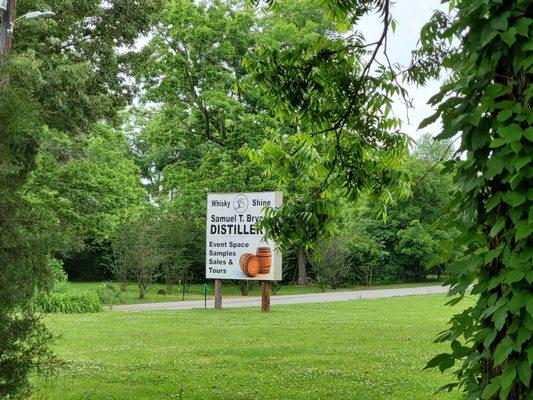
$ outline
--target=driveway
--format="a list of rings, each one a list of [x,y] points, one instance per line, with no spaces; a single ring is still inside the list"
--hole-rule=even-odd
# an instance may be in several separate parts
[[[425,286],[421,287],[369,290],[334,292],[293,295],[271,296],[271,306],[283,304],[293,304],[316,303],[366,299],[387,298],[401,296],[439,294],[448,292],[449,287],[435,286]],[[204,300],[192,301],[168,302],[143,304],[118,305],[113,306],[112,310],[119,311],[167,310],[182,310],[198,308],[204,308]],[[222,305],[223,308],[241,307],[261,307],[261,297],[253,297],[233,297],[223,298]],[[214,308],[214,300],[207,300],[207,308]]]

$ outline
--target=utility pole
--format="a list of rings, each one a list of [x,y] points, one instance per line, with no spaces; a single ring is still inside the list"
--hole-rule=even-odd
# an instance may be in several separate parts
[[[5,4],[5,10],[0,9],[1,14],[0,27],[0,69],[2,85],[3,89],[7,89],[9,82],[9,77],[8,72],[3,69],[6,68],[9,59],[9,55],[11,48],[13,36],[13,31],[15,8],[16,0],[4,0]],[[1,4],[3,0],[0,0]]]

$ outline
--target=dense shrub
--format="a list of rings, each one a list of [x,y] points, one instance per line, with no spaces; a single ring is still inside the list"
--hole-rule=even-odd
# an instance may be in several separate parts
[[[42,293],[36,295],[32,302],[31,307],[35,312],[52,313],[63,313],[67,314],[76,313],[90,313],[99,312],[101,309],[101,302],[96,293],[89,291],[80,291],[71,290],[63,292],[57,292],[55,291],[48,294]]]
[[[68,278],[67,274],[64,269],[63,261],[59,260],[55,258],[50,258],[48,262],[48,267],[50,271],[53,281],[54,286],[60,284],[67,282]]]
[[[105,282],[103,286],[98,287],[97,291],[97,295],[101,303],[110,306],[114,304],[122,303],[122,295],[121,291],[114,283],[110,282]]]
[[[334,289],[338,288],[341,284],[345,282],[346,278],[349,273],[349,268],[346,251],[341,246],[342,242],[338,239],[332,238],[328,240],[319,242],[317,247],[311,258],[312,269],[320,286],[322,291],[325,291],[326,285],[330,285]]]

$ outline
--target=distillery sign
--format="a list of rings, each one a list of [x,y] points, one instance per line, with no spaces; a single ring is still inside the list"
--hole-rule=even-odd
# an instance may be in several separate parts
[[[276,246],[272,241],[264,239],[264,232],[259,228],[258,224],[264,216],[264,208],[281,206],[282,198],[281,192],[260,192],[258,193],[209,193],[207,200],[206,245],[206,278],[213,279],[245,279],[269,281],[282,279],[281,262],[281,255]]]

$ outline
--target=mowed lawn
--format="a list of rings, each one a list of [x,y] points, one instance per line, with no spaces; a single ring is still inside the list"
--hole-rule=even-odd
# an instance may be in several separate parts
[[[209,310],[135,312],[105,312],[87,315],[50,315],[45,320],[53,332],[62,336],[57,345],[57,353],[70,364],[63,372],[51,378],[36,380],[37,390],[32,399],[138,399],[361,399],[460,399],[457,393],[432,395],[437,388],[451,379],[451,375],[441,375],[437,370],[421,371],[428,359],[440,351],[446,349],[446,345],[433,343],[434,336],[445,327],[453,312],[460,309],[444,306],[445,296],[431,295],[317,304],[274,306],[270,314],[263,314],[256,308]]]

